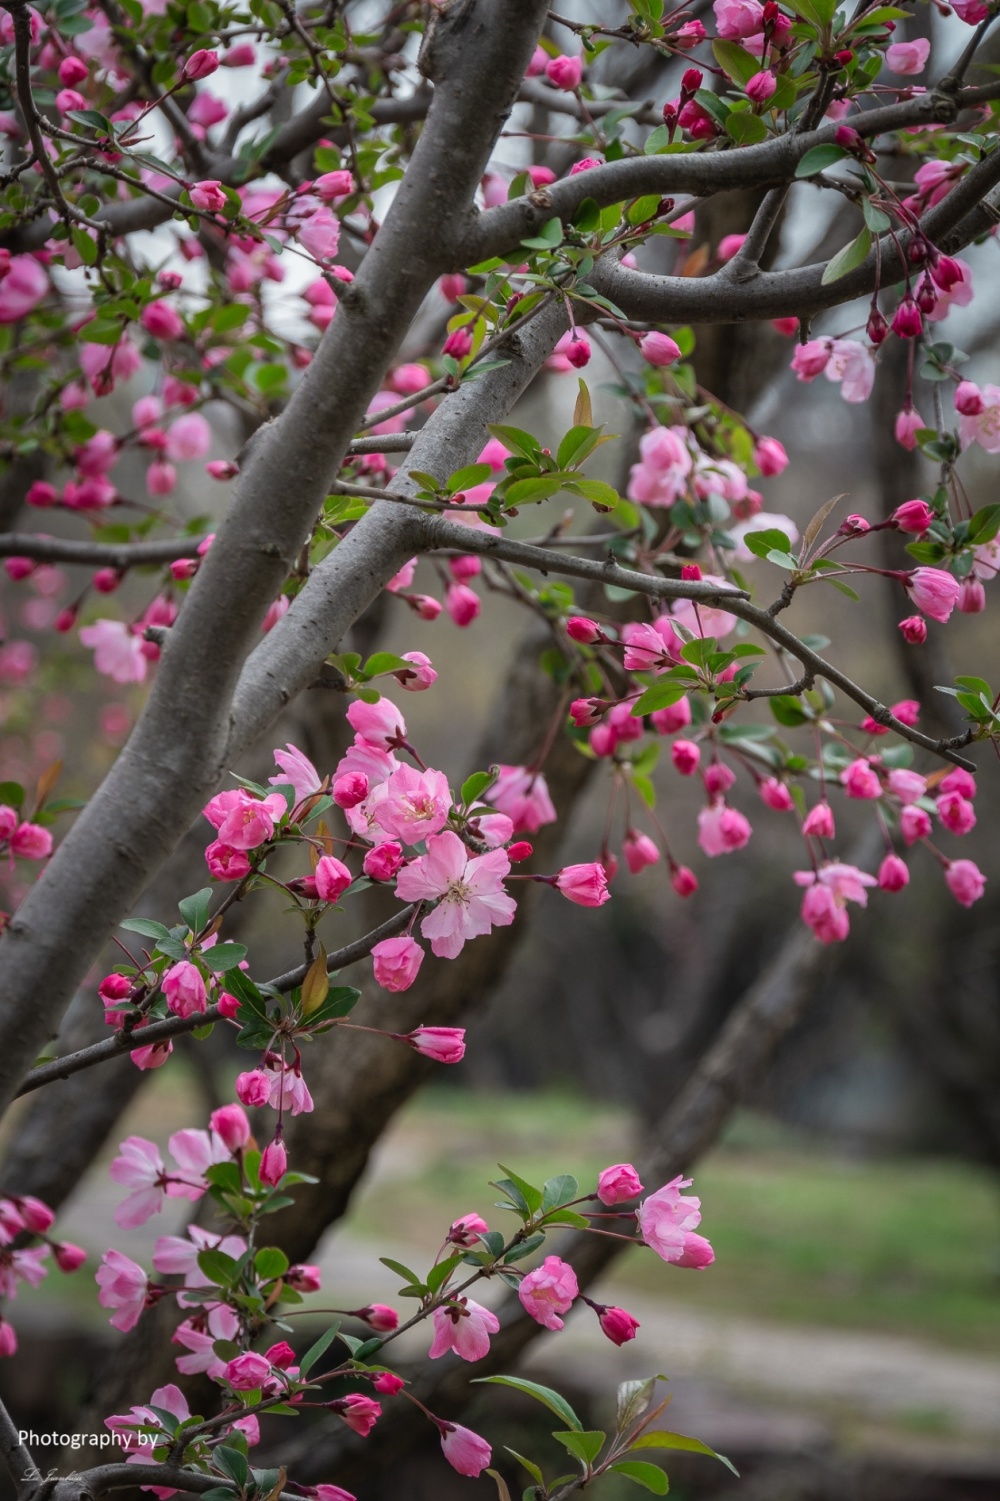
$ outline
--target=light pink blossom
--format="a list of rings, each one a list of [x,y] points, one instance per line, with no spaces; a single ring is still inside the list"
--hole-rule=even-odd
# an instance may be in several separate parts
[[[519,1300],[531,1317],[549,1329],[557,1331],[563,1328],[564,1321],[559,1315],[566,1313],[579,1293],[577,1277],[572,1267],[557,1256],[547,1256],[541,1266],[529,1273],[522,1279],[518,1289]]]
[[[490,1344],[489,1336],[499,1331],[499,1320],[491,1311],[470,1299],[457,1296],[453,1301],[433,1311],[434,1338],[428,1353],[430,1359],[437,1359],[452,1350],[462,1359],[472,1362],[483,1358],[489,1353]]]
[[[644,1200],[637,1211],[637,1220],[642,1238],[665,1262],[681,1266],[701,1269],[715,1261],[714,1253],[708,1241],[695,1230],[701,1220],[700,1198],[683,1195],[680,1190],[691,1186],[691,1180],[684,1180],[680,1175]]]

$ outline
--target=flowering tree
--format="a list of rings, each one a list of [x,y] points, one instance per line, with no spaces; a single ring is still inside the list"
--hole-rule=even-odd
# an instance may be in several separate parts
[[[122,1227],[144,1224],[170,1197],[213,1204],[180,1236],[160,1237],[150,1272],[109,1247],[97,1272],[98,1298],[122,1332],[172,1306],[178,1370],[215,1383],[207,1418],[170,1381],[108,1424],[130,1453],[84,1477],[91,1496],[131,1483],[224,1496],[276,1496],[287,1478],[249,1463],[260,1418],[320,1406],[362,1436],[397,1397],[437,1427],[446,1459],[464,1475],[491,1465],[487,1441],[438,1412],[392,1368],[392,1343],[404,1327],[430,1325],[429,1357],[485,1363],[520,1344],[470,1292],[488,1278],[507,1285],[529,1326],[556,1329],[579,1298],[616,1345],[636,1336],[636,1320],[581,1291],[605,1252],[553,1254],[546,1237],[566,1226],[592,1244],[644,1244],[676,1267],[706,1268],[714,1257],[682,1170],[705,1129],[695,1109],[657,1183],[620,1163],[583,1190],[566,1174],[537,1187],[509,1170],[496,1186],[517,1227],[508,1236],[471,1213],[451,1225],[428,1272],[392,1264],[415,1315],[370,1303],[299,1355],[283,1337],[318,1275],[288,1209],[305,1183],[311,1064],[358,1031],[445,1065],[463,1056],[463,1029],[436,1021],[393,1027],[391,1005],[436,958],[456,967],[489,932],[513,925],[528,882],[586,908],[605,904],[620,853],[633,872],[660,865],[680,900],[697,891],[697,873],[677,857],[690,833],[658,822],[650,773],[665,738],[674,770],[704,788],[696,841],[708,859],[740,851],[753,833],[734,787],[801,825],[807,951],[847,937],[850,905],[906,887],[911,845],[941,865],[943,899],[974,904],[986,877],[949,842],[975,825],[972,742],[994,737],[997,698],[979,676],[955,680],[965,730],[944,740],[921,731],[918,701],[884,705],[790,623],[802,589],[885,576],[897,587],[904,640],[919,644],[957,610],[978,613],[1000,562],[1000,505],[972,511],[959,472],[966,447],[1000,451],[1000,389],[962,379],[960,354],[930,328],[973,295],[963,248],[992,234],[1000,204],[994,81],[966,82],[994,16],[984,0],[939,6],[942,66],[931,69],[928,39],[896,40],[907,10],[862,2],[850,16],[828,0],[717,0],[711,11],[630,0],[613,20],[556,16],[536,0],[333,4],[2,0],[6,164],[0,222],[6,526],[24,503],[60,516],[59,538],[27,528],[0,537],[9,578],[35,590],[35,626],[78,637],[98,673],[118,684],[151,682],[142,715],[103,782],[54,850],[54,771],[37,766],[37,792],[4,783],[0,834],[13,862],[42,873],[14,898],[0,944],[2,1102],[118,1060],[134,1076],[167,1063],[175,1038],[221,1025],[248,1054],[233,1102],[171,1137],[169,1165],[152,1141],[130,1136],[112,1165]],[[878,522],[822,504],[802,534],[756,490],[787,466],[785,449],[696,381],[696,325],[771,320],[792,339],[795,376],[836,381],[848,403],[868,398],[887,339],[909,350],[894,439],[939,465],[935,487]],[[437,675],[427,653],[338,650],[354,622],[386,590],[420,619],[471,627],[481,608],[477,580],[501,587],[544,623],[551,722],[531,758],[509,738],[483,769],[429,766],[408,733],[399,693],[432,689]],[[553,1391],[501,1374],[554,1411],[576,1472],[551,1481],[525,1460],[537,1496],[565,1495],[611,1469],[662,1495],[667,1477],[642,1451],[705,1446],[657,1428],[652,1382],[623,1387],[613,1434],[591,1432]],[[609,784],[607,838],[587,863],[547,869],[538,855],[557,812],[546,773],[565,754]],[[346,696],[352,743],[328,766],[288,743],[257,781],[233,771],[303,690],[320,680]],[[84,1256],[53,1236],[52,1204],[20,1186],[15,1155],[0,1208],[4,1295]],[[643,432],[624,496],[587,466],[605,442],[584,378],[596,341]],[[238,904],[277,884],[305,948],[299,967],[268,979],[234,935]],[[204,467],[233,496],[215,532],[170,520],[179,467],[206,460],[226,406],[248,441]],[[838,205],[843,246],[819,264],[770,264],[786,205],[817,191]],[[40,1062],[74,993],[115,931],[120,959],[99,983],[107,1036]],[[129,916],[191,826],[212,829],[197,890],[147,916]],[[541,371],[574,384],[573,422],[551,447],[507,418]],[[884,848],[870,863],[837,854],[836,798],[871,803]],[[733,187],[756,196],[750,228],[702,246],[698,216]],[[341,900],[368,889],[390,894],[393,915],[347,942]],[[525,541],[510,521],[562,494],[576,509]],[[151,582],[139,619],[123,618],[110,598],[132,569]],[[811,335],[813,318],[870,298],[862,329]],[[359,992],[330,979],[368,957],[378,1001],[357,1021]],[[2,647],[5,680],[31,682],[35,648],[15,639]],[[6,1460],[18,1485],[39,1472],[3,1413]],[[875,566],[869,542],[885,529],[898,535],[897,567]],[[760,996],[740,1020],[742,1044],[767,1030]],[[935,410],[919,414],[912,389],[918,349]],[[437,559],[438,592],[414,592],[417,560]],[[90,584],[70,600],[59,565],[89,568]],[[637,57],[666,103],[639,102]],[[348,1493],[333,1483],[287,1491],[337,1501]],[[16,1352],[15,1328],[3,1319],[0,1352]],[[574,527],[593,508],[598,531]]]

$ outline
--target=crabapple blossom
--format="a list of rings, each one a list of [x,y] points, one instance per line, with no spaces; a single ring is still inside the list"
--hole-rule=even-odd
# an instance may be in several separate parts
[[[432,950],[438,957],[455,958],[467,941],[490,931],[493,926],[507,926],[513,921],[516,904],[503,888],[501,879],[509,873],[510,864],[507,854],[501,849],[490,850],[483,855],[471,856],[457,835],[452,830],[426,838],[426,853],[402,868],[397,875],[396,894],[403,901],[438,901],[438,905],[421,921],[421,933],[430,941]]]
[[[565,867],[558,873],[554,883],[557,889],[569,900],[578,905],[589,907],[599,907],[611,898],[607,886],[607,878],[603,866],[598,863],[586,863]]]
[[[609,1207],[635,1198],[644,1190],[635,1168],[630,1164],[617,1164],[602,1170],[598,1176],[597,1196],[601,1203]]]
[[[636,1214],[642,1240],[666,1262],[681,1266],[701,1269],[711,1264],[715,1259],[711,1244],[695,1230],[701,1219],[700,1198],[684,1195],[680,1190],[691,1186],[691,1181],[679,1176],[641,1202]]]
[[[428,1353],[430,1359],[436,1359],[453,1350],[462,1360],[475,1361],[485,1357],[490,1349],[489,1334],[499,1332],[500,1325],[497,1316],[481,1305],[465,1297],[457,1297],[443,1306],[436,1308],[433,1314],[434,1338]]]
[[[116,1250],[112,1249],[105,1253],[95,1276],[100,1289],[98,1300],[102,1307],[114,1309],[109,1322],[123,1333],[135,1327],[147,1303],[149,1288],[147,1275],[136,1263]]]
[[[698,813],[698,842],[705,854],[711,857],[741,849],[748,843],[752,833],[751,825],[744,815],[720,800],[704,808]]]
[[[460,1425],[436,1420],[441,1433],[441,1447],[447,1461],[460,1474],[477,1478],[490,1463],[492,1452],[490,1445],[476,1433]]]
[[[374,978],[381,987],[392,992],[399,992],[410,988],[415,981],[424,957],[423,949],[416,941],[407,936],[384,939],[373,947],[372,952]]]
[[[640,1325],[636,1319],[624,1309],[616,1306],[605,1306],[599,1310],[599,1321],[602,1331],[615,1345],[620,1346],[635,1338]]]
[[[970,907],[981,898],[985,890],[986,878],[973,861],[966,859],[949,861],[945,868],[945,880],[952,894],[961,905]]]
[[[405,1036],[407,1043],[417,1052],[436,1061],[450,1064],[460,1062],[465,1052],[465,1030],[460,1028],[420,1026]]]
[[[482,1234],[487,1233],[489,1229],[488,1224],[478,1215],[473,1212],[460,1217],[453,1222],[448,1232],[447,1241],[458,1246],[466,1248],[474,1246]]]
[[[518,1298],[529,1315],[547,1328],[558,1331],[563,1328],[563,1320],[559,1315],[566,1313],[579,1293],[577,1277],[572,1267],[557,1256],[548,1255],[540,1266],[522,1278],[518,1288]]]
[[[544,774],[522,766],[500,765],[498,775],[492,786],[483,793],[483,798],[510,818],[516,831],[534,833],[543,825],[556,821],[556,812],[551,800]]]
[[[904,578],[904,584],[913,597],[914,604],[925,614],[938,621],[946,622],[957,604],[960,588],[958,580],[952,575],[940,569],[929,567],[918,567]]]

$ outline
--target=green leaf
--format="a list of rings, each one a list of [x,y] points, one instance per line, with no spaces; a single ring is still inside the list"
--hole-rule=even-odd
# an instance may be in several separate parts
[[[543,1473],[539,1467],[532,1461],[526,1458],[509,1446],[505,1446],[507,1452],[513,1456],[525,1469],[531,1476],[538,1486],[544,1489],[544,1478]]]
[[[520,429],[500,424],[489,424],[488,428],[492,435],[496,437],[509,449],[525,458],[533,460],[541,454],[541,444],[530,434]]]
[[[657,1495],[666,1495],[669,1490],[669,1482],[667,1474],[658,1466],[647,1462],[624,1460],[611,1466],[610,1470],[624,1475],[639,1485]]]
[[[641,1380],[627,1380],[618,1386],[616,1396],[616,1426],[618,1433],[624,1433],[646,1410],[650,1404],[655,1390],[656,1378],[651,1377]]]
[[[479,800],[483,792],[489,788],[496,780],[496,773],[486,771],[473,773],[463,783],[461,789],[461,799],[464,807],[471,807]]]
[[[769,699],[769,705],[773,716],[778,723],[788,727],[796,727],[808,722],[809,716],[796,696],[780,695]]]
[[[263,1281],[270,1281],[282,1277],[289,1268],[289,1259],[283,1251],[276,1247],[262,1247],[255,1255],[254,1262],[257,1273]]]
[[[593,1430],[589,1431],[554,1431],[552,1436],[588,1468],[596,1458],[605,1442],[606,1435],[603,1431]]]
[[[725,127],[727,134],[739,145],[748,145],[757,144],[767,139],[768,133],[765,123],[759,116],[749,112],[733,110],[726,118]]]
[[[631,713],[633,717],[640,717],[677,703],[688,692],[688,685],[667,680],[653,685],[644,692],[633,706]]]
[[[212,1185],[234,1194],[239,1194],[243,1185],[239,1169],[235,1162],[230,1161],[212,1165],[204,1173],[205,1179]]]
[[[211,888],[204,888],[178,902],[178,909],[182,918],[192,932],[196,934],[208,924],[209,906],[213,893]]]
[[[122,929],[155,939],[161,939],[169,937],[169,930],[160,922],[140,918],[123,920],[119,925]]]
[[[498,1164],[503,1172],[507,1174],[510,1181],[519,1191],[531,1213],[535,1213],[541,1208],[543,1200],[542,1191],[530,1184],[501,1163]]]
[[[314,1027],[319,1023],[349,1015],[360,998],[360,991],[352,987],[337,987],[330,989],[324,1002],[309,1015],[309,1026]]]
[[[968,540],[970,545],[979,545],[993,539],[1000,530],[1000,504],[993,504],[983,507],[974,513],[969,523],[969,533]]]
[[[452,495],[474,488],[488,480],[493,472],[491,465],[487,463],[478,463],[463,467],[451,475],[446,486],[447,494]]]
[[[846,157],[848,153],[841,147],[832,143],[810,148],[800,159],[795,170],[795,178],[803,179],[816,175]]]
[[[247,1458],[238,1450],[221,1444],[211,1452],[214,1465],[236,1484],[241,1490],[245,1487],[249,1468]]]
[[[221,1251],[210,1249],[199,1253],[197,1259],[199,1268],[211,1284],[226,1287],[231,1286],[238,1273],[239,1263],[232,1257]]]
[[[871,234],[866,225],[853,241],[834,256],[824,269],[821,280],[822,285],[828,285],[840,279],[862,264],[869,252],[871,245]]]
[[[390,652],[380,652],[372,655],[364,665],[362,670],[367,678],[377,677],[391,672],[404,670],[410,665],[400,657]]]
[[[299,1362],[299,1368],[301,1376],[305,1377],[326,1352],[339,1334],[340,1325],[339,1320],[334,1322],[314,1344],[308,1349]]]
[[[543,1187],[542,1211],[547,1212],[563,1206],[579,1196],[579,1184],[574,1176],[566,1174],[561,1174],[547,1180]]]
[[[19,783],[12,781],[0,782],[0,803],[17,808],[21,807],[25,800],[25,789]]]
[[[431,1268],[427,1276],[426,1285],[433,1292],[437,1292],[444,1284],[455,1268],[462,1261],[462,1254],[458,1253],[448,1257]]]
[[[718,40],[713,42],[712,49],[717,60],[730,79],[743,87],[761,70],[761,62],[736,43],[731,41]]]
[[[787,535],[779,529],[771,528],[749,532],[744,539],[748,550],[758,557],[766,559],[771,551],[776,551],[791,554],[791,542]]]
[[[246,946],[238,943],[226,942],[217,945],[206,951],[202,952],[201,957],[203,961],[213,972],[222,973],[238,967],[245,960],[247,952]]]
[[[577,1432],[584,1432],[583,1425],[572,1408],[560,1394],[550,1388],[525,1379],[499,1375],[482,1378],[473,1378],[473,1384],[497,1384],[509,1387],[533,1398],[546,1406]]]
[[[390,1258],[383,1257],[379,1259],[381,1263],[401,1277],[407,1284],[424,1286],[419,1276],[403,1264]]]
[[[728,1459],[695,1438],[667,1431],[655,1430],[643,1434],[629,1447],[634,1450],[650,1448],[674,1450],[704,1454],[717,1459],[728,1468],[738,1477],[738,1472]]]
[[[617,509],[621,498],[616,489],[607,482],[594,479],[574,479],[564,487],[587,500],[592,504],[610,510]]]
[[[538,503],[558,493],[563,487],[564,482],[562,476],[541,476],[515,481],[504,490],[504,503],[506,507],[516,507],[527,504]]]

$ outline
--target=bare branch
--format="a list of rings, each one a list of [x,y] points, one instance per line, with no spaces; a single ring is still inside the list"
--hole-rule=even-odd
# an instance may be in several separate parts
[[[107,544],[39,536],[31,533],[0,533],[0,557],[25,557],[42,562],[60,562],[112,568],[123,571],[133,567],[162,563],[197,556],[199,547],[206,539],[199,537],[191,537],[120,544]]]

